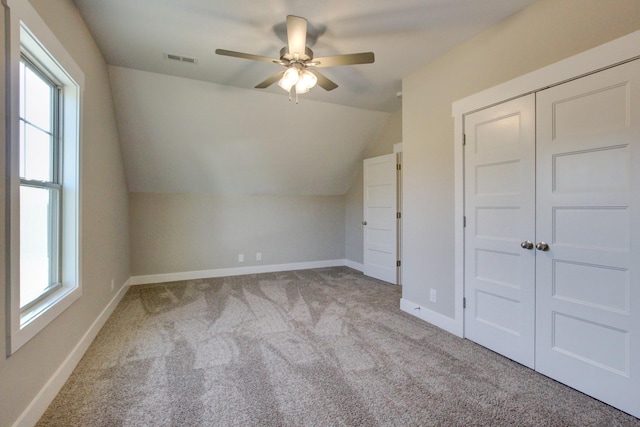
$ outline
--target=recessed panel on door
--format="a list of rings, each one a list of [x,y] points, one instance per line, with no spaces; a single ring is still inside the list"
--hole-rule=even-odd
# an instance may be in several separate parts
[[[605,134],[627,129],[630,123],[629,107],[631,94],[630,87],[627,81],[621,81],[617,84],[605,85],[593,90],[588,90],[575,96],[554,100],[550,106],[554,122],[550,124],[552,132],[552,139],[561,141],[576,138],[587,138],[596,134]]]
[[[603,371],[623,377],[629,377],[629,360],[628,355],[630,351],[629,345],[630,337],[628,331],[619,329],[604,323],[599,323],[576,316],[572,316],[557,312],[552,313],[552,347],[555,352],[563,356],[568,361],[580,361],[598,371]]]
[[[519,233],[519,225],[521,214],[519,207],[478,207],[476,210],[476,235],[480,237],[499,239],[509,239]]]
[[[603,148],[595,148],[588,150],[581,150],[573,152],[562,152],[553,156],[553,193],[564,192],[628,190],[630,183],[630,167],[629,146],[625,144]]]
[[[475,253],[475,270],[472,277],[485,283],[490,282],[518,289],[522,288],[521,279],[521,271],[525,266],[520,266],[521,256],[516,253],[476,248]],[[502,268],[495,268],[499,266]]]
[[[581,262],[553,260],[553,279],[552,298],[557,299],[563,299],[575,303],[619,313],[628,314],[629,310],[629,299],[631,288],[629,269]]]
[[[557,206],[552,208],[551,222],[552,230],[551,239],[556,246],[570,246],[579,248],[599,250],[615,250],[628,252],[630,248],[630,235],[631,229],[630,217],[631,213],[628,206],[571,206]]]
[[[519,160],[513,160],[502,162],[490,163],[477,166],[475,173],[475,187],[474,191],[476,196],[489,195],[516,195],[520,193],[519,184],[519,177],[521,173],[520,169],[521,165]]]
[[[520,132],[522,125],[520,111],[508,113],[494,116],[481,123],[477,123],[469,134],[473,138],[474,142],[473,149],[476,155],[489,154],[507,149],[511,149],[522,145],[522,141]]]
[[[519,322],[521,309],[519,301],[505,297],[502,293],[498,294],[482,291],[478,291],[476,294],[474,310],[476,314],[476,320],[483,323],[492,328],[497,329],[512,335],[517,339],[520,334],[521,326]]]

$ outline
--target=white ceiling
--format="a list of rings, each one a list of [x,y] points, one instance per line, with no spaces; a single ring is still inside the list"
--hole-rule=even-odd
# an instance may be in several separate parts
[[[443,53],[526,6],[534,0],[395,0],[391,1],[355,0],[73,0],[92,32],[108,64],[123,67],[250,89],[263,80],[281,69],[279,65],[214,55],[215,48],[220,48],[278,58],[280,49],[286,44],[285,17],[289,14],[305,17],[309,22],[310,43],[317,36],[315,44],[308,43],[317,56],[374,51],[376,58],[375,64],[325,68],[321,71],[340,86],[329,93],[317,87],[303,98],[380,111],[392,112],[401,108],[401,100],[396,97],[403,78]],[[196,58],[196,65],[165,60],[166,52]],[[276,93],[286,100],[286,92],[274,85],[265,91]]]
[[[346,193],[360,170],[363,153],[378,140],[390,113],[401,109],[401,100],[396,95],[405,77],[438,56],[534,1],[530,0],[292,0],[74,0],[108,64],[129,191],[151,193],[254,194],[291,195],[337,195]],[[275,58],[286,43],[285,19],[288,13],[308,18],[309,44],[317,57],[371,51],[375,52],[375,64],[322,68],[322,72],[340,86],[329,93],[318,87],[301,96],[300,103],[287,102],[287,94],[276,85],[262,91],[253,87],[281,69],[279,65],[216,55],[217,47]],[[196,65],[164,59],[166,53],[197,58]]]

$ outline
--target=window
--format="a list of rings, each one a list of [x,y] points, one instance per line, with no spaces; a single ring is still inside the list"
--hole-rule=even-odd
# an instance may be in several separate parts
[[[62,187],[60,183],[59,92],[59,85],[45,75],[44,71],[24,56],[20,62],[19,88],[20,92],[19,119],[20,146],[19,151],[20,177],[20,310],[25,311],[53,292],[61,287],[59,258],[61,241],[60,237],[61,199]]]
[[[13,354],[78,299],[82,295],[81,267],[81,204],[80,108],[84,74],[63,46],[28,2],[23,0],[8,0],[9,14],[8,36],[7,111],[8,148],[7,165],[9,192],[6,215],[9,241],[8,261],[9,283],[8,314],[8,355]]]

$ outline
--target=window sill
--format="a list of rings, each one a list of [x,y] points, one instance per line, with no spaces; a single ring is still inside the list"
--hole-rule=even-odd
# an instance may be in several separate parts
[[[81,296],[81,288],[76,286],[73,287],[68,285],[59,289],[35,305],[19,315],[19,329],[12,332],[11,336],[9,354],[13,354],[27,342],[42,330]]]

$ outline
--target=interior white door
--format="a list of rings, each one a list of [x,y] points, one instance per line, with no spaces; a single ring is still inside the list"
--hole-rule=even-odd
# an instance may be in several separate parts
[[[632,62],[540,92],[537,98],[537,240],[548,244],[548,251],[536,251],[537,298],[536,370],[636,416],[640,414],[640,59]]]
[[[465,297],[466,301],[465,320],[465,337],[529,367],[534,367],[535,279],[535,251],[533,247],[535,236],[535,95],[529,95],[465,116]]]
[[[397,283],[397,193],[396,153],[363,160],[363,181],[363,198],[364,274],[393,284]]]

